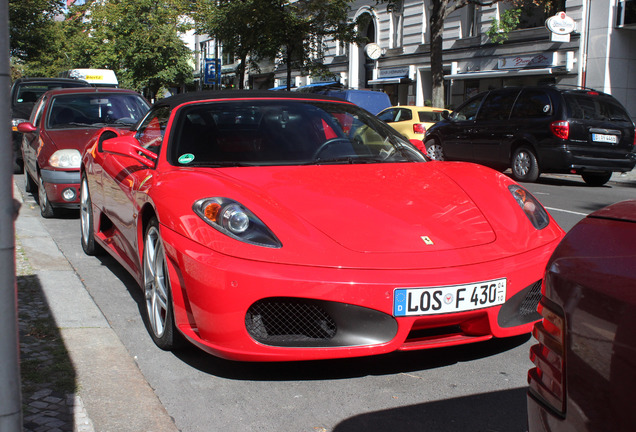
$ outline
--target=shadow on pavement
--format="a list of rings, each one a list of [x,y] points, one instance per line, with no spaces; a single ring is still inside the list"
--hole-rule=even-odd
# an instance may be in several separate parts
[[[520,432],[527,431],[526,388],[519,388],[425,403],[372,412],[358,415],[343,421],[334,428],[332,432],[402,431],[426,431],[449,432],[484,431],[493,431]]]
[[[176,356],[189,365],[207,374],[236,380],[267,381],[348,379],[353,377],[390,375],[398,373],[435,369],[462,362],[466,362],[499,354],[525,344],[530,338],[530,334],[504,339],[494,339],[489,341],[454,347],[431,349],[409,352],[398,352],[375,356],[345,359],[295,362],[286,362],[256,363],[229,361],[212,356],[192,346],[175,352]]]
[[[23,431],[56,430],[74,430],[74,411],[73,398],[76,388],[76,374],[58,328],[54,320],[37,275],[25,274],[29,266],[19,263],[24,257],[16,256],[16,264],[21,275],[17,275],[21,380],[22,397]]]

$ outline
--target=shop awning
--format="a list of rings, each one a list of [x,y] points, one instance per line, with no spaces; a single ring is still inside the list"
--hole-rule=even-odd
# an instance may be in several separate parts
[[[393,78],[386,78],[370,80],[369,79],[368,84],[374,85],[393,84],[407,83],[410,82],[410,79],[406,77],[395,77]]]
[[[519,76],[538,75],[545,75],[562,74],[567,73],[566,69],[562,67],[555,67],[553,68],[518,69],[506,70],[494,70],[470,72],[460,73],[445,75],[444,79],[449,80],[472,79]]]

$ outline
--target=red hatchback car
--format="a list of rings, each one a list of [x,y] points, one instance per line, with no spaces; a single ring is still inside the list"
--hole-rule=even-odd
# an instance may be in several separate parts
[[[178,95],[158,102],[133,131],[105,128],[93,141],[83,159],[81,169],[81,243],[88,255],[106,249],[133,275],[144,291],[146,324],[155,344],[164,349],[175,348],[183,337],[211,354],[230,359],[252,361],[304,360],[351,357],[469,343],[530,332],[534,321],[544,267],[564,233],[529,193],[505,175],[485,167],[466,163],[429,162],[417,149],[385,123],[351,103],[327,96],[297,93],[229,91]]]
[[[79,186],[80,180],[79,169],[82,154],[91,136],[105,126],[124,129],[132,127],[147,111],[150,104],[135,91],[119,89],[101,89],[87,87],[47,91],[36,103],[29,121],[18,124],[18,131],[23,133],[21,152],[23,156],[27,192],[37,192],[42,217],[53,217],[57,208],[79,208]]]
[[[580,222],[567,234],[550,259],[546,272],[544,294],[539,307],[543,320],[535,325],[534,334],[539,343],[531,348],[530,358],[536,366],[529,371],[528,415],[530,432],[584,431],[597,432],[630,432],[636,429],[636,412],[633,407],[636,384],[636,200],[615,204],[592,214]]]

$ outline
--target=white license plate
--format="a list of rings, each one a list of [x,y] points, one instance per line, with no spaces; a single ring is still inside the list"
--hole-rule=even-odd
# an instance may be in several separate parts
[[[398,288],[394,290],[394,316],[416,316],[452,313],[480,309],[503,304],[506,299],[507,278],[501,278],[494,280],[465,284],[449,286],[418,288]]]
[[[615,135],[599,134],[593,133],[592,136],[592,140],[595,142],[599,142],[616,144],[618,141],[618,137]]]

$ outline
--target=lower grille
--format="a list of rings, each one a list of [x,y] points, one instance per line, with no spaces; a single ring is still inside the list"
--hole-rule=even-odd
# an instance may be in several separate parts
[[[498,324],[502,327],[512,327],[527,324],[542,318],[537,311],[537,307],[541,298],[541,292],[542,280],[538,280],[525,288],[506,301],[499,311],[498,320]]]
[[[245,318],[246,330],[256,340],[263,343],[277,345],[283,344],[305,342],[313,340],[327,340],[332,338],[336,335],[337,327],[333,318],[319,305],[307,300],[287,298],[283,299],[272,298],[256,302],[250,307]]]
[[[542,282],[539,280],[532,285],[529,290],[526,294],[519,308],[519,313],[522,317],[529,316],[536,317],[538,304],[542,296],[541,291]]]

